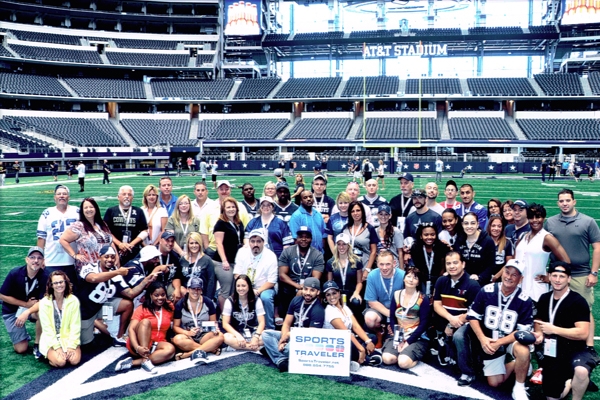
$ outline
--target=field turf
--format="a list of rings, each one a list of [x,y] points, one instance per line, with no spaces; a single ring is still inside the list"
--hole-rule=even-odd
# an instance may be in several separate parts
[[[432,379],[431,389],[438,391],[426,395],[422,389],[416,391],[396,389],[384,384],[377,385],[355,379],[350,382],[306,376],[282,376],[267,364],[239,363],[228,368],[162,385],[141,386],[132,392],[123,390],[116,398],[135,394],[132,398],[166,398],[219,397],[223,399],[244,398],[319,398],[357,399],[362,398],[448,398]],[[13,179],[7,178],[6,187],[0,190],[0,281],[4,280],[9,270],[24,263],[27,248],[36,244],[36,226],[41,212],[53,204],[53,190],[56,184],[50,177],[21,178],[21,183],[17,185]],[[600,220],[599,198],[600,182],[563,180],[542,184],[539,179],[527,179],[520,175],[495,179],[483,174],[458,180],[459,185],[467,181],[475,187],[476,201],[486,204],[489,198],[510,199],[515,200],[519,198],[543,204],[550,216],[558,213],[556,194],[561,188],[568,187],[575,191],[578,210]],[[44,374],[51,370],[46,362],[37,361],[29,354],[25,356],[14,353],[5,329],[0,327],[0,398],[32,398],[37,392],[28,392],[24,386],[33,381],[44,382]],[[131,185],[135,191],[134,205],[141,205],[141,192],[149,184],[158,185],[159,175],[149,176],[137,175],[133,172],[111,175],[112,185],[102,185],[102,175],[88,175],[85,193],[78,193],[77,180],[60,177],[59,182],[71,188],[71,204],[78,206],[84,197],[93,196],[98,202],[102,212],[116,204],[118,188],[124,184]],[[254,183],[257,198],[261,195],[264,183],[273,179],[271,175],[236,175],[232,172],[226,179],[240,187],[245,181]],[[193,199],[193,186],[199,177],[186,176],[174,178],[174,195],[188,194]],[[329,177],[328,194],[333,197],[346,186],[349,177],[340,172]],[[396,176],[390,175],[386,179],[386,189],[379,192],[389,200],[400,192]],[[423,187],[434,178],[430,175],[419,176],[415,174],[415,187]],[[588,393],[584,399],[600,399],[600,393]],[[486,390],[487,398],[505,398],[507,393],[497,396]],[[232,195],[241,200],[241,189],[232,189]],[[539,387],[530,389],[533,398],[539,398]],[[597,369],[593,375],[593,380],[600,384],[600,375]],[[114,393],[104,397],[92,395],[88,398],[114,398]],[[597,305],[594,311],[596,321],[600,319]],[[215,199],[217,191],[210,189],[210,197]],[[288,176],[288,181],[293,188],[293,178]],[[54,373],[57,378],[65,373]],[[28,326],[33,337],[32,324]],[[54,377],[47,384],[54,383]],[[443,196],[443,186],[439,189]]]

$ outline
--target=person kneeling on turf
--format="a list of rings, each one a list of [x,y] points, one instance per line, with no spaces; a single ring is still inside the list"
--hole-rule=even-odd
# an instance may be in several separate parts
[[[123,371],[139,365],[146,371],[153,374],[157,373],[155,366],[166,362],[173,358],[175,351],[175,347],[167,341],[167,333],[173,319],[173,305],[167,298],[167,292],[164,284],[158,281],[154,281],[147,287],[143,304],[135,309],[129,326],[126,346],[131,356],[116,363],[115,371]]]
[[[390,323],[387,334],[392,335],[384,342],[383,351],[383,362],[388,365],[396,363],[403,369],[410,369],[417,365],[429,349],[429,340],[426,335],[426,331],[429,326],[430,305],[429,298],[419,291],[420,281],[420,273],[417,267],[408,267],[405,272],[404,279],[404,289],[395,291],[391,300],[390,313]]]
[[[469,325],[479,341],[483,352],[484,366],[483,371],[490,386],[497,387],[507,380],[514,370],[516,381],[512,392],[513,400],[527,400],[528,396],[524,384],[530,365],[530,352],[529,347],[516,341],[515,332],[520,331],[531,331],[533,321],[532,312],[532,301],[528,296],[523,294],[519,286],[525,266],[522,262],[513,259],[507,262],[502,275],[502,282],[489,284],[481,289],[467,314]],[[507,353],[512,355],[514,360],[505,364],[505,357]]]

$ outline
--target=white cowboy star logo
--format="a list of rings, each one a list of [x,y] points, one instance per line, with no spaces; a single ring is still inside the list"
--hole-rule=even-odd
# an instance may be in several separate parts
[[[264,163],[262,164],[261,165],[262,168],[266,168],[266,164]]]
[[[304,162],[302,165],[301,163],[302,168],[306,168],[306,164]]]
[[[148,156],[152,156],[152,153],[150,152],[149,151]]]
[[[427,163],[424,167],[424,169],[429,169],[430,167],[429,163],[428,165]]]
[[[115,152],[113,152],[113,156],[115,156],[116,158],[117,154],[116,152]]]
[[[489,170],[493,170],[494,168],[494,166],[493,165],[489,165],[488,168]]]
[[[518,335],[518,339],[521,340],[523,340],[525,336],[524,333],[520,332]]]
[[[471,170],[472,170],[473,166],[472,168],[472,165],[468,165],[466,168],[466,169]]]
[[[538,169],[538,167],[537,166],[533,166],[532,169],[533,171],[537,171]]]
[[[80,153],[80,157],[83,157],[85,155],[82,153]]]
[[[4,154],[0,154],[0,158],[4,158]]]
[[[403,164],[403,168],[408,168],[408,164]]]
[[[47,159],[48,155],[47,153],[43,155],[45,156],[43,157],[46,157]]]
[[[228,168],[229,164],[228,163],[224,163],[223,166],[224,168]]]
[[[448,171],[449,169],[450,171],[451,167],[450,165],[446,165],[445,167]]]
[[[510,167],[511,172],[512,170],[513,172],[516,168],[516,166],[512,165]]]
[[[341,168],[347,168],[347,165],[345,164],[340,165],[343,167]]]
[[[247,164],[245,163],[243,163],[242,166],[243,168],[247,168]]]

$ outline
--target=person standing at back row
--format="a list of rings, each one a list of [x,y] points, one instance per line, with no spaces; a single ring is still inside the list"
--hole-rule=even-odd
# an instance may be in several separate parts
[[[442,182],[442,175],[444,168],[444,162],[440,159],[442,158],[438,157],[435,163],[436,178],[435,181],[438,182]]]
[[[594,303],[594,287],[598,281],[598,272],[600,268],[600,230],[596,221],[592,218],[579,212],[575,207],[577,202],[571,189],[563,189],[558,194],[558,206],[560,210],[560,214],[551,217],[546,221],[545,228],[558,239],[565,250],[571,261],[571,270],[572,276],[570,284],[570,288],[581,295],[587,302],[591,310]],[[594,337],[595,323],[593,317],[590,313],[590,330],[586,342],[589,351],[593,356],[596,362],[600,360],[594,348]],[[592,262],[591,269],[589,246],[593,248]],[[551,255],[553,262],[557,259]]]
[[[76,169],[77,169],[78,175],[78,182],[80,186],[80,191],[78,192],[84,192],[86,170],[86,168],[83,162],[84,161],[79,161],[79,163]]]

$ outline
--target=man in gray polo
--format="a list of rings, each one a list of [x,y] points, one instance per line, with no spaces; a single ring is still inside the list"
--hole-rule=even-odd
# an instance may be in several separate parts
[[[575,209],[576,203],[573,191],[569,189],[563,189],[558,194],[558,203],[561,213],[547,219],[545,228],[557,238],[567,253],[571,261],[572,278],[569,286],[574,291],[578,293],[586,299],[591,311],[594,301],[593,287],[598,283],[598,271],[600,267],[600,230],[595,220],[587,215],[581,213]],[[586,343],[590,352],[594,355],[596,362],[600,361],[594,349],[594,336],[595,326],[593,315],[590,315],[590,329]],[[593,249],[591,268],[589,250],[590,244]],[[552,255],[552,261],[556,261]]]

